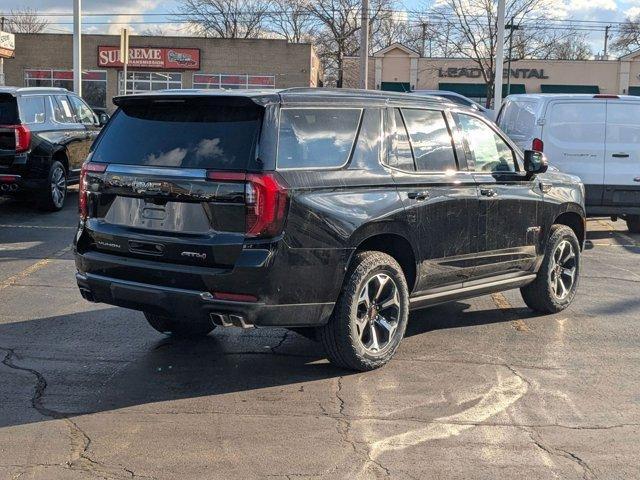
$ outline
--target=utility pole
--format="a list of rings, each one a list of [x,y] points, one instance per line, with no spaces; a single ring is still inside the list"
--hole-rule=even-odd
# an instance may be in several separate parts
[[[604,53],[603,55],[606,60],[608,53],[608,48],[609,30],[611,29],[611,25],[607,25],[605,28],[604,45]]]
[[[426,29],[427,25],[424,21],[421,25],[422,27],[422,47],[421,56],[424,57],[426,56]]]
[[[82,81],[81,38],[81,0],[74,0],[73,11],[73,79],[74,91],[78,96],[82,96]]]
[[[367,89],[368,85],[368,72],[369,28],[369,4],[368,0],[362,0],[361,11],[361,28],[360,51],[360,89]]]
[[[514,17],[512,17],[510,23],[504,27],[510,31],[509,42],[508,54],[507,77],[507,83],[506,96],[510,95],[511,77],[511,72],[512,50],[512,43],[513,39],[514,31],[520,30],[520,26],[515,26],[514,21]]]
[[[494,101],[493,103],[494,117],[496,116],[500,108],[502,100],[503,71],[504,57],[504,46],[505,24],[505,0],[498,0],[497,15],[497,39],[495,63],[494,88]]]

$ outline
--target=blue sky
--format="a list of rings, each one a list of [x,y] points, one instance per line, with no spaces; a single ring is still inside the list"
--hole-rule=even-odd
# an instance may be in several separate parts
[[[619,22],[624,20],[627,15],[640,15],[640,0],[550,0],[553,5],[552,9],[558,17],[575,20],[605,22]],[[161,14],[175,10],[177,4],[176,0],[103,0],[83,0],[83,13],[130,12],[152,14]],[[154,25],[137,25],[132,22],[168,21],[167,17],[155,15],[139,16],[120,15],[105,17],[86,16],[83,31],[87,33],[117,33],[123,25],[120,23],[129,23],[134,31],[141,31]],[[6,14],[13,8],[17,9],[27,7],[48,13],[63,13],[72,11],[73,0],[2,0],[2,8]],[[51,25],[50,30],[55,31],[70,30],[71,17],[49,17],[49,21],[57,23]],[[595,53],[602,49],[604,35],[602,31],[588,32],[590,42]],[[399,8],[415,9],[425,4],[425,0],[398,0]],[[176,25],[162,25],[163,29],[169,33],[175,33]],[[93,22],[112,22],[111,24],[97,25],[89,25]]]

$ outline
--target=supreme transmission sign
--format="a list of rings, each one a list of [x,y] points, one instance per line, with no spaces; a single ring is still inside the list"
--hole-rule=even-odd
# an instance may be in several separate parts
[[[200,67],[200,50],[192,48],[173,48],[151,47],[129,47],[129,67],[136,67],[160,69],[189,69],[198,70]],[[98,46],[98,65],[101,67],[122,67],[123,64],[120,58],[120,46]]]

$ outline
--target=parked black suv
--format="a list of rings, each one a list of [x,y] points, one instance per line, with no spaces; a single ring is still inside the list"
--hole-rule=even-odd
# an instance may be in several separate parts
[[[540,312],[556,312],[568,307],[576,292],[585,230],[582,186],[577,178],[547,170],[542,154],[530,151],[523,155],[494,125],[473,111],[437,98],[349,90],[293,89],[276,92],[232,92],[178,91],[115,98],[118,109],[94,145],[82,173],[80,201],[81,219],[75,242],[78,286],[85,299],[144,311],[148,322],[160,332],[182,335],[206,335],[216,326],[279,326],[318,336],[333,363],[362,371],[378,367],[389,361],[405,333],[409,309],[519,287],[527,305]]]
[[[53,211],[63,208],[68,184],[77,183],[81,167],[100,128],[100,120],[81,98],[63,88],[22,88],[0,87],[0,195],[14,195],[37,200],[42,208]]]

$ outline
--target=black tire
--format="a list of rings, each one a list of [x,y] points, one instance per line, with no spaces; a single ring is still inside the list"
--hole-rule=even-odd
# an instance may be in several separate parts
[[[629,215],[625,218],[628,229],[629,233],[640,233],[640,215]]]
[[[408,319],[409,307],[408,288],[404,274],[399,264],[389,255],[375,251],[357,252],[345,277],[342,290],[328,324],[318,329],[318,338],[323,345],[330,361],[339,367],[362,371],[372,370],[383,366],[392,358],[404,335]],[[378,298],[365,302],[372,305],[371,309],[365,309],[366,314],[362,315],[363,300],[358,300],[366,287],[379,278],[387,279],[385,285],[388,290],[387,295],[393,296],[394,305],[385,309],[376,307]],[[369,329],[369,343],[375,337],[375,345],[378,345],[378,334],[370,334],[375,325],[382,325],[375,320],[383,319],[385,325],[395,326],[392,333],[386,326],[386,344],[376,352],[369,351],[362,341],[364,329]],[[388,279],[393,280],[392,284],[388,284]],[[366,326],[362,327],[363,320]]]
[[[54,212],[62,209],[66,198],[67,188],[67,173],[63,165],[57,161],[53,161],[50,167],[46,185],[45,191],[41,193],[39,207],[43,210]]]
[[[575,296],[579,282],[580,274],[580,245],[574,232],[569,226],[559,225],[553,225],[546,247],[544,258],[535,281],[520,289],[523,299],[527,306],[535,311],[548,314],[560,312],[569,306]],[[566,259],[568,272],[574,267],[572,280],[570,288],[566,288],[566,283],[571,276],[562,272],[566,269],[559,267],[557,261],[560,245],[568,241],[573,251],[567,254],[563,252],[559,254]],[[574,261],[569,260],[572,252],[574,256]],[[559,275],[561,284],[557,280]],[[566,248],[566,243],[563,248]]]
[[[149,324],[157,331],[164,334],[180,337],[202,337],[207,335],[215,328],[215,324],[207,318],[199,319],[177,319],[145,312],[143,312]]]

